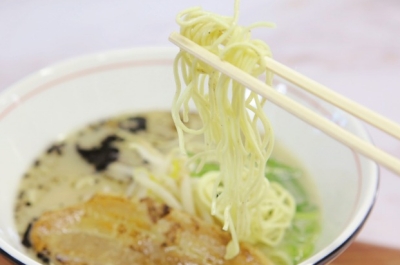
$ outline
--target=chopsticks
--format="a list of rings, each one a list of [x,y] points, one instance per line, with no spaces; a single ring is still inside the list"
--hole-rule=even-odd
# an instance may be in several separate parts
[[[308,92],[330,103],[360,119],[376,127],[398,139],[400,139],[400,125],[373,111],[337,93],[322,85],[307,77],[272,59],[273,58],[266,58],[267,64],[267,68],[276,74],[284,78],[294,84],[302,88]]]
[[[352,134],[341,127],[317,114],[291,99],[278,92],[270,86],[227,62],[223,61],[217,56],[188,39],[178,33],[174,32],[169,36],[169,40],[180,48],[245,86],[249,89],[270,101],[306,122],[315,127],[354,150],[380,164],[400,176],[400,160]],[[291,82],[299,86],[304,88],[311,93],[327,101],[386,132],[400,139],[400,126],[393,122],[375,113],[368,109],[345,98],[312,80],[269,58],[267,68]]]

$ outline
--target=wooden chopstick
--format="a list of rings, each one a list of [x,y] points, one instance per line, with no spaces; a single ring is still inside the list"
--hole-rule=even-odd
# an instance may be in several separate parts
[[[170,41],[182,49],[204,62],[212,66],[217,70],[223,73],[238,82],[242,84],[254,92],[265,98],[306,122],[326,133],[328,135],[378,163],[397,174],[400,175],[400,160],[369,143],[361,139],[325,118],[322,117],[293,100],[281,94],[271,87],[254,77],[227,62],[223,61],[217,56],[188,39],[178,33],[174,32],[169,37]]]
[[[320,98],[366,122],[399,139],[400,139],[400,125],[377,113],[345,97],[335,92],[311,79],[268,57],[266,58],[267,64],[267,68],[276,74]]]

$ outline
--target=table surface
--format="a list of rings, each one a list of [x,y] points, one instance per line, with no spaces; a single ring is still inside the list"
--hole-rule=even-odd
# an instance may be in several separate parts
[[[395,121],[400,123],[400,1],[388,0],[351,0],[321,1],[313,0],[255,0],[242,2],[240,22],[244,24],[262,20],[276,21],[278,28],[271,30],[254,31],[254,35],[269,43],[277,60],[318,81],[345,96]],[[113,49],[146,46],[172,46],[167,40],[169,33],[178,29],[173,18],[182,9],[200,4],[206,9],[225,14],[231,14],[233,9],[233,1],[224,0],[218,1],[171,0],[123,1],[92,0],[70,1],[24,1],[2,0],[0,4],[0,92],[28,74],[58,61],[77,56]],[[379,194],[374,209],[367,223],[357,238],[355,246],[349,249],[359,260],[364,260],[363,255],[357,256],[358,252],[382,253],[386,250],[393,251],[393,263],[385,264],[400,264],[400,257],[396,251],[400,249],[400,178],[382,167]],[[367,125],[365,125],[376,145],[396,157],[400,157],[400,142]],[[335,264],[358,264],[354,263],[332,263]]]
[[[342,254],[329,265],[392,265],[398,265],[400,258],[400,250],[396,249],[373,245],[357,242],[355,242]],[[4,257],[0,256],[0,265],[16,265],[8,259]]]

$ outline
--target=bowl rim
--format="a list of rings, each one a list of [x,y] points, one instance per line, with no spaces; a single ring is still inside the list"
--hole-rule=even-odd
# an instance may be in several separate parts
[[[179,50],[175,47],[136,47],[138,48],[121,49],[88,54],[65,60],[41,69],[16,82],[0,92],[0,99],[10,96],[14,92],[22,91],[22,88],[29,85],[33,80],[51,80],[56,73],[75,65],[84,63],[84,65],[98,63],[111,63],[107,60],[116,61],[123,59],[127,55],[132,54],[155,55],[151,58],[156,58],[161,55],[170,56]],[[366,206],[363,212],[359,212],[345,228],[341,234],[341,237],[324,248],[305,261],[298,265],[315,264],[324,264],[332,260],[340,254],[355,238],[365,223],[369,216],[375,203],[379,186],[380,171],[378,166],[374,161],[369,161],[374,169],[368,172],[368,176],[373,180],[371,184],[373,191],[369,193],[364,203]],[[25,264],[24,262],[31,263],[31,259],[21,252],[11,246],[0,238],[0,255],[4,255],[17,264]],[[0,100],[0,120],[5,117],[9,110],[20,103],[14,101],[2,103]],[[364,134],[368,141],[372,142],[371,137],[362,123],[353,118],[351,122],[357,125],[357,132]],[[40,264],[36,262],[33,264]]]

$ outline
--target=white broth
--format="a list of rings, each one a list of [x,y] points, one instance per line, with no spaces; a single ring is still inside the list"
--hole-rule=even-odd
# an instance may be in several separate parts
[[[178,148],[178,138],[175,127],[169,112],[148,112],[119,116],[95,123],[70,134],[65,140],[53,143],[42,153],[27,171],[20,184],[17,202],[15,206],[15,216],[18,232],[24,245],[29,247],[27,236],[27,229],[33,221],[47,211],[64,208],[87,200],[97,193],[109,194],[131,198],[136,194],[133,187],[135,181],[128,171],[119,170],[119,164],[132,168],[142,167],[147,168],[151,166],[144,153],[137,149],[131,148],[131,144],[149,144],[164,156]],[[287,244],[294,238],[285,238],[277,248],[261,247],[277,264],[290,264],[296,263],[310,255],[312,250],[313,244],[319,230],[319,216],[317,195],[314,190],[312,182],[299,162],[286,148],[276,142],[270,165],[266,170],[267,176],[271,175],[274,181],[280,182],[286,189],[299,193],[294,196],[300,206],[313,218],[300,233],[312,233],[312,235],[303,235],[307,244],[305,253],[301,255],[297,253],[289,253]],[[202,137],[192,137],[188,152],[195,153],[202,149]],[[198,116],[193,113],[190,120],[190,127],[199,127],[201,123]],[[298,231],[287,232],[290,237],[298,236]],[[308,231],[311,226],[316,226],[314,231]],[[152,196],[146,193],[137,196]],[[39,260],[32,251],[32,256]],[[194,179],[200,177],[193,174]],[[288,259],[291,263],[284,260]]]

